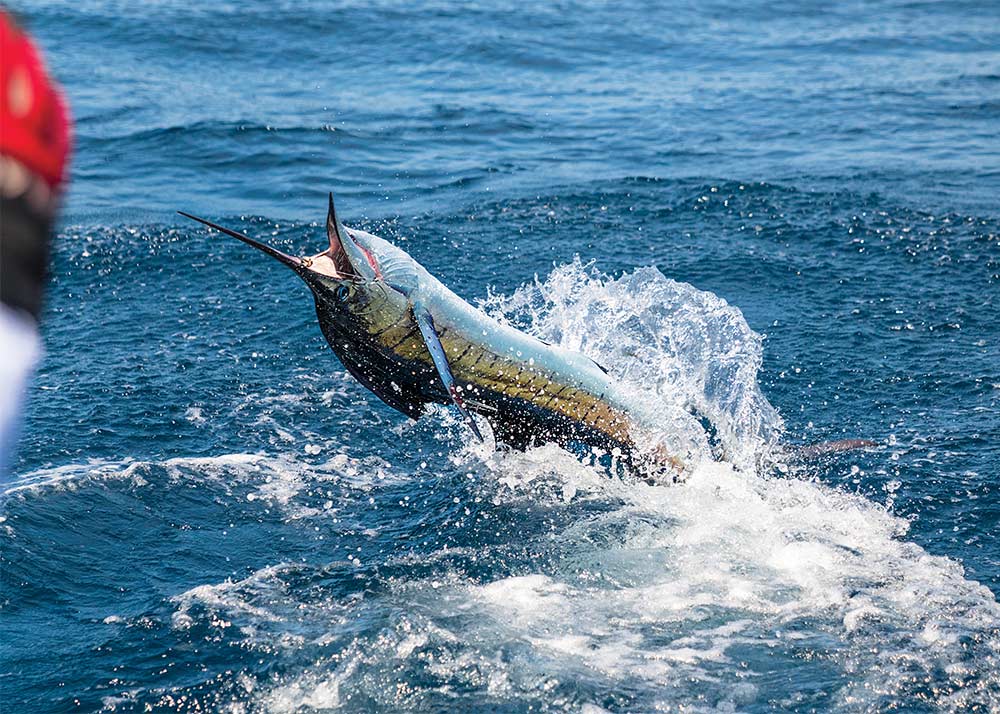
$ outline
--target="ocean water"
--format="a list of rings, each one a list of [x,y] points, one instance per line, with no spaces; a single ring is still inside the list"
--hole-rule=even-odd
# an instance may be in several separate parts
[[[1000,4],[971,2],[479,3],[18,0],[10,4],[40,41],[77,118],[73,179],[57,239],[43,335],[47,351],[30,394],[24,436],[0,515],[0,698],[4,712],[125,711],[231,712],[384,711],[599,712],[1000,712],[1000,138]],[[178,208],[222,221],[297,254],[320,249],[328,190],[346,222],[397,242],[463,297],[545,339],[588,352],[623,381],[666,404],[694,404],[710,416],[720,462],[701,464],[684,484],[651,487],[550,445],[515,454],[474,445],[452,411],[440,407],[413,424],[350,379],[321,338],[306,287],[272,261],[174,214]],[[793,457],[795,445],[849,437],[876,439],[879,448],[804,462]]]

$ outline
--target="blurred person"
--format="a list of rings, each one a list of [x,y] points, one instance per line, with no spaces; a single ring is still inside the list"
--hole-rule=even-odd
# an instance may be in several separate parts
[[[6,480],[19,428],[21,408],[29,381],[41,351],[38,324],[42,306],[52,232],[64,180],[71,140],[68,112],[60,89],[48,75],[36,46],[7,10],[0,8],[0,479]]]

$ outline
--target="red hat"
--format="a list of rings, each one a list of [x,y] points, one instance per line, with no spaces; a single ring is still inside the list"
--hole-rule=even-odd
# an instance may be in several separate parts
[[[44,180],[51,188],[58,188],[63,182],[71,142],[70,129],[66,105],[58,85],[48,77],[38,52],[32,42],[16,25],[8,13],[0,9],[0,153],[15,159]]]

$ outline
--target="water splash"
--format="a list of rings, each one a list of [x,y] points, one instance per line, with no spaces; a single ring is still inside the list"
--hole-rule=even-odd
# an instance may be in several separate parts
[[[607,368],[618,379],[630,386],[639,400],[657,396],[662,429],[669,432],[685,432],[687,442],[704,441],[704,428],[714,432],[715,453],[741,468],[752,468],[770,455],[783,431],[783,421],[758,388],[757,375],[762,363],[762,337],[750,329],[740,311],[716,295],[667,278],[654,267],[641,268],[614,279],[576,258],[572,263],[554,269],[547,279],[523,286],[510,296],[491,295],[482,306],[497,318],[516,325],[545,341],[583,352]],[[701,425],[691,418],[692,413],[704,418]]]
[[[472,543],[484,529],[498,540],[460,550],[476,570],[454,565],[457,550],[446,542],[419,556],[430,574],[415,574],[381,580],[370,596],[336,601],[367,627],[299,659],[281,676],[253,678],[242,698],[265,711],[290,712],[313,708],[405,710],[454,706],[456,692],[473,693],[479,706],[567,711],[671,710],[730,711],[809,708],[853,712],[917,706],[928,711],[995,711],[1000,697],[1000,609],[988,588],[966,578],[962,566],[905,540],[910,524],[884,506],[808,478],[780,478],[752,466],[768,455],[781,433],[781,420],[756,386],[762,344],[737,310],[718,298],[645,269],[612,280],[577,261],[509,297],[492,297],[487,304],[494,314],[521,324],[542,339],[587,352],[632,385],[654,386],[671,408],[694,407],[714,419],[722,447],[733,461],[702,462],[681,486],[657,486],[614,478],[551,443],[523,452],[486,451],[475,446],[451,453],[450,464],[474,476],[453,498],[466,515],[447,525],[465,531],[457,542]],[[176,598],[175,626],[239,620],[249,624],[239,642],[294,654],[283,642],[323,642],[329,615],[303,619],[318,594],[295,594],[285,565],[261,570],[242,581],[200,586]],[[435,427],[445,440],[457,440],[462,427],[448,409],[436,410]],[[510,560],[508,548],[530,543],[533,556]],[[519,525],[502,533],[493,523],[503,512]],[[539,527],[529,525],[538,511],[548,514]],[[269,610],[259,616],[250,608],[267,601]],[[390,556],[381,567],[395,567],[399,556]],[[795,673],[778,682],[773,672]]]

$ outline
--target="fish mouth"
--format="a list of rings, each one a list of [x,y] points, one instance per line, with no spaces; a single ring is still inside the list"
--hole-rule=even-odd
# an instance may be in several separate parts
[[[327,250],[311,258],[312,264],[311,269],[335,279],[361,282],[374,276],[366,275],[365,266],[376,265],[372,256],[356,239],[337,217],[331,192],[329,196],[326,224],[329,246]]]
[[[325,276],[335,280],[361,281],[361,277],[354,271],[346,252],[340,243],[336,246],[331,244],[330,248],[313,256],[303,257],[301,261],[303,267],[311,271]]]
[[[364,282],[367,277],[354,266],[366,264],[375,270],[378,277],[377,263],[374,258],[340,222],[336,215],[332,194],[330,192],[326,225],[329,247],[320,253],[300,259],[302,267],[312,272],[340,281]]]

